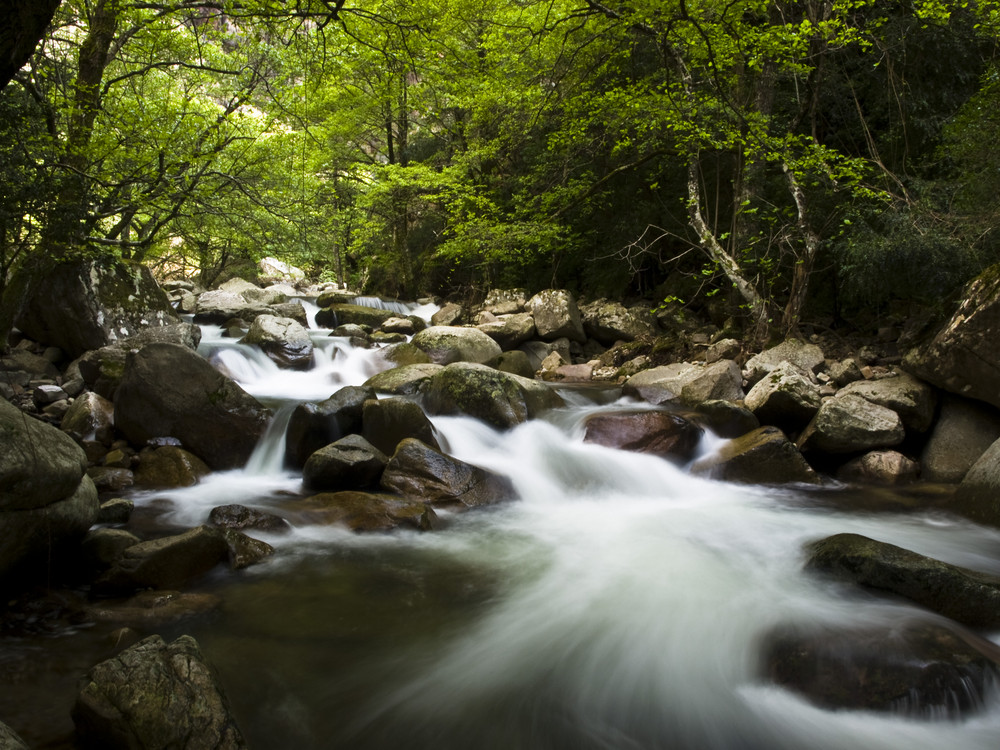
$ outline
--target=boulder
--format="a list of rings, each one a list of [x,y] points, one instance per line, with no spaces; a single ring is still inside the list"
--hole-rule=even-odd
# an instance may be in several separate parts
[[[140,461],[134,473],[135,483],[138,487],[149,488],[171,488],[192,486],[198,483],[202,477],[211,472],[208,465],[195,455],[177,446],[162,446],[154,448],[146,448],[140,454]]]
[[[103,572],[120,560],[125,550],[141,541],[136,535],[124,529],[108,528],[94,528],[83,539],[80,546],[81,557],[85,569],[90,576],[94,576]]]
[[[134,510],[134,502],[126,498],[112,498],[101,503],[97,517],[95,522],[99,524],[123,524],[128,522]]]
[[[465,463],[447,455],[418,440],[406,439],[400,443],[382,476],[381,484],[382,488],[436,507],[460,510],[507,501],[516,497],[513,487],[507,478],[490,471]]]
[[[84,746],[114,749],[137,748],[158,748],[236,750],[246,747],[216,675],[204,659],[196,641],[189,636],[182,636],[168,645],[159,635],[152,635],[92,668],[86,675],[72,711],[78,742]]]
[[[629,378],[623,386],[623,394],[654,404],[676,403],[694,407],[705,400],[719,400],[738,401],[743,399],[742,378],[738,365],[733,360],[721,360],[706,366],[684,362],[657,367],[639,372]]]
[[[723,359],[729,359],[734,360],[742,353],[742,345],[740,341],[730,338],[723,338],[709,345],[705,351],[705,363],[710,364]]]
[[[57,367],[48,359],[25,349],[14,349],[8,354],[0,356],[0,373],[25,373],[29,376],[28,380],[45,379],[54,379],[61,375]],[[4,377],[0,377],[0,381],[6,380]]]
[[[498,361],[496,367],[499,371],[517,375],[529,379],[534,376],[535,368],[532,368],[527,354],[521,350],[505,351]]]
[[[906,598],[941,615],[970,626],[992,628],[1000,627],[1000,577],[963,568],[930,558],[894,545],[856,534],[842,533],[814,542],[807,546],[807,569]]]
[[[280,533],[289,531],[290,527],[287,521],[277,515],[237,504],[230,504],[213,508],[209,515],[209,523],[219,528],[240,531],[249,529],[273,533]]]
[[[527,301],[525,308],[532,315],[539,338],[549,341],[564,337],[581,343],[586,340],[581,317],[575,298],[569,291],[548,289],[537,294]]]
[[[461,306],[453,302],[449,302],[431,316],[431,326],[456,326],[462,323],[464,316],[464,311]]]
[[[813,450],[836,454],[869,451],[874,449],[892,447],[902,442],[906,434],[900,416],[890,409],[875,404],[856,394],[847,394],[825,400],[812,421],[800,437],[799,444],[803,450]]]
[[[0,750],[31,750],[28,746],[20,737],[16,732],[4,723],[0,722]]]
[[[447,365],[456,362],[468,362],[480,364],[491,364],[498,360],[502,352],[500,346],[486,334],[474,328],[461,328],[437,326],[431,326],[416,334],[411,342],[425,352],[433,363]]]
[[[478,330],[486,334],[495,341],[503,351],[508,351],[517,347],[535,336],[536,331],[533,317],[527,313],[517,313],[501,317],[493,322],[483,323],[477,326]]]
[[[564,405],[561,397],[547,386],[539,382],[471,363],[455,363],[445,367],[429,380],[424,388],[423,403],[429,414],[448,415],[463,414],[479,419],[502,429],[509,428],[536,416],[544,410]]]
[[[107,346],[96,350],[85,353],[70,365],[70,369],[77,368],[85,383],[87,388],[108,400],[113,400],[123,375],[128,352],[123,348],[116,346]]]
[[[253,321],[247,334],[240,343],[257,346],[273,361],[280,367],[289,369],[306,370],[313,365],[313,344],[306,329],[299,323],[292,319],[270,315],[259,315]]]
[[[228,549],[229,566],[234,570],[242,570],[252,565],[259,564],[275,553],[273,546],[261,540],[253,538],[233,529],[225,528],[222,530]]]
[[[206,573],[228,557],[228,546],[221,530],[210,526],[203,525],[180,534],[156,539],[130,546],[108,571],[94,582],[94,590],[106,595],[148,588],[161,589],[174,589]]]
[[[354,531],[387,531],[404,525],[422,531],[430,530],[436,525],[437,517],[430,505],[418,501],[385,494],[350,491],[323,493],[296,502],[291,512],[305,523],[342,525]]]
[[[968,471],[958,487],[948,509],[980,523],[1000,528],[1000,440],[997,440],[984,452]]]
[[[610,346],[620,341],[632,341],[640,337],[652,335],[656,329],[655,320],[648,311],[628,310],[621,303],[605,299],[601,299],[582,307],[580,311],[585,334],[606,346]]]
[[[118,467],[96,466],[87,469],[87,474],[93,482],[98,492],[113,492],[118,493],[134,484],[134,476],[132,470]]]
[[[1000,408],[1000,350],[995,346],[1000,310],[1000,265],[994,265],[969,284],[962,296],[962,302],[948,323],[924,346],[911,350],[904,359],[905,367],[918,377],[942,389],[962,396],[979,400]]]
[[[585,423],[584,442],[630,451],[660,456],[682,464],[690,461],[694,456],[702,435],[702,429],[681,416],[664,411],[638,411],[601,413],[589,417]]]
[[[518,288],[512,289],[493,289],[488,292],[482,306],[482,310],[497,315],[504,315],[524,312],[528,297],[526,289]]]
[[[721,445],[717,451],[696,461],[691,468],[692,473],[708,476],[718,480],[758,484],[819,483],[819,478],[797,449],[779,428],[767,425]]]
[[[362,436],[386,456],[392,455],[400,441],[406,438],[414,438],[438,448],[433,426],[418,404],[405,398],[372,399],[364,402]]]
[[[308,314],[300,300],[296,300],[270,305],[270,309],[276,317],[290,318],[305,328],[309,326],[308,319]]]
[[[140,329],[137,333],[112,344],[125,350],[138,349],[148,344],[157,343],[170,343],[185,346],[191,349],[197,349],[201,339],[201,330],[199,326],[189,323],[180,321],[159,326]]]
[[[851,460],[841,467],[837,473],[839,480],[850,482],[884,484],[902,484],[914,481],[919,477],[920,465],[897,451],[873,451]]]
[[[705,426],[719,437],[728,438],[734,438],[739,437],[760,427],[760,423],[755,415],[739,403],[717,399],[709,399],[698,404],[694,409],[700,420]]]
[[[921,456],[921,472],[924,480],[940,482],[960,482],[973,465],[1000,436],[1000,412],[982,403],[946,393],[941,404],[940,415],[932,431]]]
[[[239,319],[251,321],[259,315],[272,313],[271,309],[262,302],[250,302],[239,293],[223,290],[214,290],[199,295],[196,310],[193,317],[195,323],[221,325],[233,319]]]
[[[899,415],[906,429],[919,433],[925,433],[931,426],[935,416],[936,398],[931,387],[904,371],[896,369],[891,376],[874,380],[861,380],[850,383],[843,387],[838,395],[856,394],[871,402],[893,410]]]
[[[819,707],[827,709],[877,711],[937,721],[945,717],[958,719],[983,708],[1000,672],[1000,647],[956,625],[943,622],[914,620],[887,627],[848,628],[842,627],[779,628],[765,635],[762,651],[763,672],[774,683],[800,694]]]
[[[775,425],[787,430],[796,431],[808,424],[820,407],[822,400],[817,386],[800,369],[786,361],[781,363],[755,384],[746,395],[745,405],[762,423]]]
[[[302,269],[298,268],[272,257],[265,257],[258,262],[258,268],[262,276],[268,279],[272,279],[290,281],[301,281],[306,278],[306,274]]]
[[[789,362],[805,373],[814,374],[824,366],[825,360],[824,354],[818,346],[795,339],[787,339],[780,344],[756,355],[748,360],[743,371],[743,375],[751,386],[755,384],[766,374],[777,367],[783,362]]]
[[[374,329],[378,329],[388,319],[397,315],[394,311],[352,304],[333,304],[328,307],[324,307],[317,312],[315,317],[317,326],[332,328],[345,324],[367,325]]]
[[[379,351],[379,358],[390,365],[390,367],[398,367],[416,364],[426,364],[430,363],[430,359],[424,351],[415,345],[409,342],[403,342],[386,346]]]
[[[285,461],[291,467],[301,469],[312,454],[321,448],[347,435],[361,430],[364,403],[376,397],[375,390],[366,384],[365,386],[345,386],[334,393],[330,398],[318,403],[305,402],[296,406],[292,413],[286,430]]]
[[[94,392],[87,392],[76,398],[61,420],[60,429],[79,443],[86,441],[98,442],[109,446],[114,438],[114,407],[112,402]]]
[[[130,354],[115,400],[115,422],[119,430],[135,445],[143,445],[155,438],[169,436],[179,439],[184,446],[216,470],[236,468],[244,465],[266,428],[271,413],[234,382],[220,373],[194,351],[174,344],[152,344]]]
[[[843,387],[849,384],[863,379],[863,374],[854,358],[847,358],[847,359],[836,361],[829,364],[828,370],[831,377],[838,386]]]
[[[427,362],[399,366],[375,375],[368,379],[364,385],[380,393],[405,396],[418,394],[430,379],[443,369],[442,365]]]
[[[412,336],[416,331],[416,325],[412,319],[394,316],[387,319],[381,324],[381,330],[386,333],[393,334],[401,334],[405,336]]]
[[[59,347],[71,358],[132,336],[144,328],[180,323],[165,294],[145,266],[107,257],[58,261],[40,256],[21,266],[4,295],[5,305],[0,317],[0,330],[3,340],[12,323],[33,340]]]
[[[314,490],[331,491],[353,489],[367,489],[376,487],[388,461],[387,456],[363,437],[359,435],[349,435],[316,451],[308,458],[303,469],[303,484],[307,489]]]
[[[222,600],[214,595],[202,593],[184,593],[176,591],[141,591],[125,599],[111,600],[103,600],[86,607],[86,617],[92,621],[113,623],[124,628],[134,628],[146,631],[174,623],[183,619],[212,612],[220,606]],[[141,639],[136,635],[124,645],[133,645]],[[123,645],[117,640],[115,645]]]

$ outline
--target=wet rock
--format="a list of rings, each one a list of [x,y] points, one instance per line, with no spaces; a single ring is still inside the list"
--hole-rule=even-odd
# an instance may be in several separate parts
[[[503,352],[495,368],[502,372],[505,372],[529,379],[534,376],[535,369],[531,367],[530,361],[526,353],[520,350]]]
[[[382,494],[351,491],[331,493],[323,493],[296,502],[293,511],[304,523],[342,525],[354,531],[386,531],[405,526],[423,531],[432,530],[438,518],[430,505],[418,501]]]
[[[608,447],[660,456],[684,464],[693,458],[703,431],[691,422],[678,415],[663,411],[640,411],[636,412],[616,412],[595,415],[586,420],[584,441]]]
[[[778,685],[798,693],[822,708],[877,711],[924,719],[961,718],[985,707],[986,699],[1000,673],[1000,647],[957,626],[938,622],[912,621],[890,627],[846,628],[778,628],[764,638],[762,662],[765,675]]]
[[[326,446],[313,453],[306,462],[303,471],[303,483],[306,488],[313,490],[323,490],[368,489],[376,486],[388,461],[388,457],[360,435],[350,435]]]
[[[89,441],[95,441],[109,446],[114,437],[113,403],[107,399],[94,392],[87,392],[76,399],[63,417],[60,428],[78,442]]]
[[[105,595],[144,588],[169,589],[177,588],[195,578],[202,576],[228,557],[228,546],[221,531],[213,527],[203,525],[181,534],[148,541],[129,547],[110,569],[94,583],[94,589]]]
[[[134,509],[134,503],[132,500],[123,498],[113,498],[101,503],[97,517],[95,522],[99,524],[123,524],[128,522]]]
[[[760,353],[748,360],[743,371],[743,375],[751,386],[755,384],[765,375],[777,367],[783,362],[789,362],[803,372],[815,374],[822,368],[825,362],[824,354],[818,346],[795,339],[788,339],[777,346]]]
[[[376,397],[375,389],[366,384],[362,386],[345,386],[334,393],[330,398],[318,403],[304,403],[297,406],[292,413],[286,432],[285,461],[289,466],[300,469],[304,466],[310,455],[321,448],[347,435],[361,431],[364,403]]]
[[[177,446],[162,446],[155,448],[146,448],[140,453],[138,466],[134,473],[136,486],[147,488],[171,488],[192,486],[198,483],[202,477],[211,472],[208,465],[195,455]]]
[[[856,394],[847,394],[828,399],[823,402],[815,417],[800,437],[799,444],[804,449],[836,454],[869,451],[875,449],[892,447],[902,442],[906,433],[901,420],[896,412],[873,403]]]
[[[413,336],[412,343],[424,351],[433,363],[444,365],[456,362],[468,362],[480,364],[490,364],[496,362],[501,355],[502,351],[499,345],[483,332],[473,328],[460,328],[437,326],[432,326]]]
[[[91,467],[87,469],[87,474],[91,479],[99,492],[119,492],[134,485],[134,476],[132,470],[121,468],[102,466],[100,467]]]
[[[318,311],[315,317],[318,326],[333,328],[339,325],[348,324],[369,325],[373,330],[380,328],[387,319],[397,316],[393,311],[352,304],[333,304]]]
[[[417,394],[431,378],[443,369],[442,365],[427,362],[400,366],[374,375],[365,382],[365,386],[382,393],[404,396]]]
[[[84,354],[73,363],[78,369],[88,389],[108,400],[113,400],[124,373],[127,356],[127,351],[118,346],[107,346]]]
[[[586,338],[579,310],[574,296],[569,291],[548,289],[537,294],[527,301],[525,308],[533,317],[538,337],[548,342],[563,337],[582,343]]]
[[[271,413],[234,382],[217,371],[204,359],[192,350],[174,344],[152,344],[129,354],[124,375],[115,398],[115,422],[118,428],[133,444],[142,445],[155,438],[168,436],[178,438],[186,448],[217,470],[243,466],[266,429]]]
[[[476,327],[495,341],[503,351],[508,351],[533,338],[536,332],[534,320],[529,313],[516,313],[502,317],[492,322],[482,323]]]
[[[991,445],[971,467],[959,485],[948,509],[980,523],[1000,528],[1000,439]]]
[[[644,370],[630,377],[623,387],[623,395],[631,396],[654,404],[677,403],[693,407],[706,400],[723,400],[736,401],[743,400],[742,377],[738,366],[732,360],[721,360],[707,366],[683,362]]]
[[[125,550],[141,541],[137,536],[123,529],[103,528],[96,528],[91,530],[81,542],[80,552],[84,567],[92,576],[101,573],[109,568],[121,558]]]
[[[893,545],[856,534],[838,534],[807,545],[806,568],[848,581],[901,596],[944,616],[970,626],[996,628],[1000,623],[1000,577],[955,566]]]
[[[887,484],[903,484],[915,481],[918,477],[920,468],[918,463],[895,451],[874,451],[851,460],[838,470],[838,476],[842,481],[866,483]]]
[[[271,545],[263,541],[248,536],[236,530],[227,528],[222,531],[229,549],[229,557],[230,567],[234,570],[241,570],[262,562],[274,554],[275,550]]]
[[[389,333],[382,331],[374,331],[370,338],[372,344],[381,346],[406,343],[407,335],[400,333]]]
[[[234,750],[246,747],[216,676],[204,659],[196,641],[189,636],[182,636],[168,645],[160,636],[153,635],[94,667],[87,673],[72,712],[78,740],[85,747],[118,748],[158,748]]]
[[[259,347],[266,355],[280,367],[289,369],[304,370],[309,369],[313,363],[313,344],[306,329],[298,322],[290,318],[284,318],[268,314],[259,316],[254,319],[246,336],[242,339],[241,343]]]
[[[516,497],[513,487],[505,477],[455,459],[417,440],[407,439],[400,443],[383,474],[381,484],[382,488],[436,507],[460,510],[507,501]]]
[[[940,415],[921,456],[921,469],[923,477],[928,481],[947,482],[960,482],[973,465],[1000,436],[1000,412],[982,403],[946,393],[941,404]]]
[[[871,402],[893,410],[899,415],[906,429],[919,433],[927,432],[933,422],[936,403],[936,397],[931,387],[902,370],[896,370],[891,376],[874,380],[853,382],[843,387],[839,395],[857,394]]]
[[[464,317],[464,311],[462,307],[455,303],[449,302],[431,316],[431,326],[456,326],[462,324]]]
[[[727,438],[734,438],[739,437],[760,427],[760,422],[753,413],[738,403],[717,399],[710,399],[700,403],[695,407],[695,411],[701,418],[704,424],[714,433],[720,437]]]
[[[438,442],[432,425],[420,406],[414,402],[404,398],[388,398],[384,399],[366,401],[364,405],[362,436],[386,456],[392,455],[400,441],[406,438],[414,438],[438,448]]]
[[[456,363],[447,366],[430,379],[424,388],[424,405],[428,413],[445,415],[464,414],[486,422],[502,429],[512,427],[538,415],[545,410],[563,405],[562,397],[542,383],[495,370],[481,365],[469,363]]]
[[[282,533],[291,530],[288,522],[274,514],[237,504],[230,504],[213,508],[209,515],[209,523],[219,528],[242,531],[250,529],[260,531],[274,533]]]
[[[758,381],[746,395],[745,406],[757,416],[761,423],[774,425],[790,430],[797,430],[809,423],[821,405],[821,398],[817,386],[797,367],[786,361],[781,363]]]
[[[415,345],[409,342],[402,342],[384,347],[379,353],[380,358],[394,367],[398,367],[417,364],[426,364],[430,363],[430,359],[424,351]]]
[[[776,427],[766,426],[729,441],[723,445],[713,454],[698,460],[691,467],[691,472],[726,481],[759,484],[818,483],[819,478],[800,453],[794,444],[790,442],[782,431]]]
[[[655,320],[647,310],[628,310],[621,303],[604,299],[600,299],[581,307],[580,312],[585,333],[605,346],[610,346],[620,341],[632,341],[640,337],[652,335],[656,329]]]
[[[524,311],[528,299],[527,290],[520,288],[512,289],[493,289],[488,292],[482,306],[484,311],[497,315],[517,314]]]
[[[406,318],[394,316],[386,319],[381,326],[381,330],[386,333],[395,334],[402,334],[405,336],[413,335],[416,331],[416,326],[413,320]]]

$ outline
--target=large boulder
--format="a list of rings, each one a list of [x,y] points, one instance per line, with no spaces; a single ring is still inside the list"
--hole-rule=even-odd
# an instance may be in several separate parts
[[[196,641],[189,636],[182,636],[167,645],[159,635],[152,635],[92,668],[86,675],[72,711],[78,741],[82,746],[124,750],[139,748],[175,748],[179,750],[238,750],[246,746],[216,675],[204,659]]]
[[[188,348],[172,344],[152,344],[130,354],[115,400],[115,424],[133,444],[144,445],[154,438],[170,436],[179,439],[184,446],[216,470],[236,468],[244,465],[266,428],[271,413],[234,382],[220,373],[203,358]]]
[[[818,483],[819,478],[797,449],[779,428],[767,425],[729,441],[712,454],[696,461],[691,469],[693,473],[726,481],[759,484]]]
[[[803,449],[835,454],[860,452],[896,446],[904,440],[905,432],[902,421],[896,412],[886,407],[875,404],[858,395],[850,393],[825,400],[811,422],[800,437],[799,444]]]
[[[459,510],[507,501],[515,498],[515,492],[509,480],[500,475],[455,459],[416,439],[406,439],[400,443],[382,476],[381,485],[383,489],[438,507]]]
[[[387,531],[402,526],[424,531],[431,530],[436,525],[437,517],[432,507],[426,503],[411,499],[384,494],[354,491],[323,493],[295,502],[294,507],[290,508],[290,514],[305,523],[316,524],[343,525],[353,531]]]
[[[550,341],[564,337],[582,343],[586,338],[579,310],[574,296],[568,290],[556,290],[548,289],[537,294],[527,301],[525,308],[533,317],[538,336],[543,340]]]
[[[430,322],[432,326],[455,326],[459,325],[463,322],[464,314],[463,308],[455,302],[449,302],[431,316]]]
[[[842,466],[836,474],[841,481],[880,484],[902,484],[914,481],[918,478],[920,468],[917,462],[896,451],[888,450],[884,451],[873,451],[853,459]]]
[[[720,360],[709,365],[682,362],[644,370],[630,377],[623,387],[623,394],[654,404],[675,403],[693,407],[706,400],[718,400],[737,401],[743,399],[742,376],[738,366],[733,360]]]
[[[467,363],[456,363],[447,366],[428,381],[424,390],[424,406],[430,414],[451,415],[462,414],[474,417],[500,428],[509,428],[536,416],[544,410],[564,405],[561,396],[544,384],[477,364]]]
[[[258,268],[262,276],[268,279],[282,280],[287,281],[302,281],[307,277],[303,270],[272,257],[265,257],[258,262]]]
[[[438,442],[431,423],[418,404],[405,398],[388,398],[386,399],[372,399],[365,402],[363,410],[362,436],[389,457],[394,453],[398,444],[405,438],[414,438],[438,448]]]
[[[497,361],[502,353],[501,347],[486,334],[476,328],[461,328],[442,326],[431,326],[416,334],[411,342],[425,352],[433,363],[446,365],[457,362],[468,362],[480,364],[491,364]]]
[[[146,448],[140,453],[138,466],[134,473],[134,482],[139,488],[171,488],[192,486],[210,472],[208,465],[195,455],[177,446],[166,445],[154,448]]]
[[[694,456],[702,435],[702,429],[681,416],[664,411],[648,411],[600,413],[589,417],[585,423],[584,442],[630,451],[655,455],[683,463],[690,461]]]
[[[958,487],[953,499],[948,508],[977,522],[1000,528],[1000,440],[997,440],[984,452],[968,471]]]
[[[326,491],[365,489],[376,487],[388,461],[388,457],[381,451],[360,435],[349,435],[324,447],[313,453],[306,462],[303,471],[303,484],[307,489]]]
[[[88,391],[75,399],[61,421],[60,429],[79,443],[85,441],[93,441],[106,445],[110,445],[114,437],[113,403],[96,393]]]
[[[743,375],[751,386],[755,384],[766,374],[770,372],[784,362],[789,362],[805,373],[817,373],[825,363],[824,353],[818,346],[795,339],[788,339],[780,344],[756,355],[748,360],[743,371]]]
[[[89,350],[96,349],[132,336],[144,328],[180,323],[166,296],[145,266],[108,258],[60,261],[40,260],[23,264],[4,295],[5,306],[0,314],[1,341],[12,324],[34,340],[58,347],[74,359]]]
[[[941,405],[940,414],[921,456],[921,474],[927,481],[950,482],[960,482],[973,465],[1000,436],[1000,412],[982,403],[945,393]]]
[[[406,364],[378,373],[367,380],[364,385],[380,393],[399,395],[415,395],[421,391],[426,382],[443,369],[443,365],[428,362],[422,363]]]
[[[931,387],[902,370],[895,370],[891,376],[874,380],[861,380],[850,383],[841,389],[838,395],[856,394],[871,402],[893,410],[899,415],[906,429],[919,433],[927,432],[934,420],[936,401],[935,393]]]
[[[309,369],[313,363],[313,344],[305,327],[293,319],[268,315],[257,316],[253,321],[246,336],[242,339],[241,343],[259,347],[270,359],[283,368],[303,370]]]
[[[822,400],[817,386],[797,367],[786,361],[781,363],[755,384],[746,395],[745,406],[758,417],[761,423],[776,425],[788,430],[798,430],[805,426],[813,417],[819,409]]]
[[[642,311],[626,309],[621,303],[604,299],[600,299],[582,307],[580,311],[584,329],[587,335],[606,346],[610,346],[619,341],[632,341],[640,337],[652,335],[656,329],[655,320],[647,310]]]
[[[319,310],[315,317],[317,325],[323,327],[334,328],[340,325],[349,324],[367,325],[374,329],[378,329],[388,319],[398,314],[390,310],[376,308],[353,304],[333,304]]]
[[[376,397],[375,389],[366,386],[345,386],[334,393],[330,398],[318,403],[307,402],[297,405],[292,413],[286,430],[285,461],[291,467],[301,469],[312,454],[321,448],[349,434],[361,431],[364,403]]]
[[[856,534],[842,533],[811,543],[807,548],[806,568],[868,587],[903,597],[944,616],[970,626],[992,628],[1000,627],[1000,577],[958,567],[893,545]]]
[[[950,320],[929,343],[908,353],[904,361],[906,367],[918,377],[942,389],[1000,407],[1000,350],[995,344],[997,334],[1000,329],[1000,265],[994,265],[969,284],[963,295],[963,301]]]
[[[536,330],[533,317],[527,313],[516,313],[501,317],[493,321],[479,324],[476,328],[495,340],[503,351],[508,351],[535,337]]]
[[[488,292],[482,306],[483,311],[496,315],[514,314],[524,311],[528,298],[526,290],[521,288],[512,289],[493,289]]]
[[[235,291],[213,290],[202,294],[198,297],[197,306],[194,316],[194,322],[200,324],[210,324],[221,325],[232,319],[252,320],[259,315],[272,313],[271,309],[262,302],[251,302]]]

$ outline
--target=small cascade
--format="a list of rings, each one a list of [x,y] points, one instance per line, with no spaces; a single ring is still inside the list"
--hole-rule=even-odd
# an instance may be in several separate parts
[[[295,407],[295,403],[286,403],[279,408],[246,464],[244,472],[250,475],[273,475],[281,472],[284,465],[284,459],[287,427]]]

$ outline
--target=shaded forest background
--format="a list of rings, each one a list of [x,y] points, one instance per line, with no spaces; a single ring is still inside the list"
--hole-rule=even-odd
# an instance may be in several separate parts
[[[209,285],[234,275],[253,275],[258,259],[271,255],[359,291],[410,298],[425,294],[472,298],[495,286],[550,287],[739,319],[751,337],[794,330],[801,320],[861,326],[946,308],[968,279],[999,260],[1000,158],[999,3],[934,1],[578,0],[455,0],[346,2],[250,0],[66,0],[56,3],[13,2],[5,13],[26,25],[55,11],[37,46],[14,64],[0,96],[0,292],[20,268],[83,256],[110,256],[150,265],[161,278],[188,276]]]

